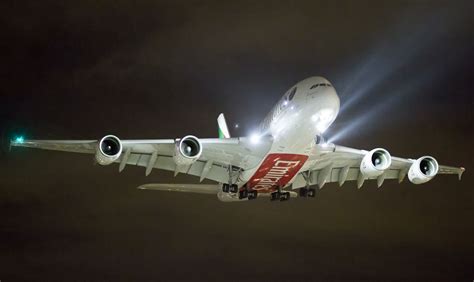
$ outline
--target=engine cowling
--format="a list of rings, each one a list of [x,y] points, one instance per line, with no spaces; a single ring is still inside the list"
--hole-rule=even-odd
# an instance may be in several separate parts
[[[439,167],[437,160],[430,156],[425,156],[416,160],[411,166],[408,172],[408,177],[410,181],[414,184],[420,184],[425,183],[429,181],[438,173]]]
[[[97,162],[101,165],[107,165],[111,164],[119,158],[122,152],[123,147],[121,142],[119,138],[113,135],[107,135],[100,140],[95,157]]]
[[[382,148],[378,148],[372,150],[365,155],[362,160],[360,166],[360,170],[363,175],[367,178],[375,177],[380,175],[387,169],[391,166],[391,156],[388,151]]]
[[[200,141],[196,136],[189,135],[179,140],[175,144],[175,153],[173,157],[175,163],[179,166],[191,165],[193,163],[198,160],[202,153],[202,145]]]

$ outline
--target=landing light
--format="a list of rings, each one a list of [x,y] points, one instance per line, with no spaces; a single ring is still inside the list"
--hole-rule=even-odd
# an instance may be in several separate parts
[[[251,135],[250,138],[251,143],[256,144],[258,144],[260,142],[261,136],[259,134],[255,133]]]
[[[320,134],[325,132],[329,126],[329,124],[325,122],[324,122],[321,121],[316,124],[316,128],[317,130]]]

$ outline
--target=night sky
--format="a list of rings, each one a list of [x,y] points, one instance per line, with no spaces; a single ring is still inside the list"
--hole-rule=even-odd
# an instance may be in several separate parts
[[[416,158],[429,153],[441,164],[467,167],[461,183],[456,176],[439,176],[423,186],[387,180],[380,190],[372,180],[358,190],[355,183],[325,185],[314,199],[296,199],[280,204],[263,199],[246,203],[221,203],[214,196],[137,190],[140,184],[161,182],[195,182],[199,179],[182,175],[174,179],[172,173],[156,170],[146,178],[144,168],[129,166],[120,174],[117,165],[103,167],[94,164],[93,156],[18,148],[0,153],[0,281],[58,281],[244,280],[303,281],[307,280],[344,281],[364,280],[467,281],[474,280],[474,151],[473,109],[474,81],[474,5],[472,1],[286,1],[168,1],[9,1],[0,3],[0,126],[3,142],[16,133],[34,139],[96,139],[111,133],[123,138],[173,138],[191,134],[203,137],[217,137],[216,116],[223,111],[230,125],[241,125],[230,133],[236,136],[248,136],[287,89],[307,76],[322,75],[332,82],[341,97],[342,110],[326,136],[338,144],[364,149],[383,147],[396,156]]]

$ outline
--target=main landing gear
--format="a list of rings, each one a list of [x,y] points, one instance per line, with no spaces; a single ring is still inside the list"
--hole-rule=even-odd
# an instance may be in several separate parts
[[[290,192],[282,192],[280,188],[278,188],[278,190],[270,194],[270,200],[273,201],[278,201],[276,200],[283,201],[288,201],[290,198]]]
[[[309,188],[309,186],[304,187],[306,188],[300,188],[299,191],[299,196],[302,197],[311,197],[311,198],[315,197],[316,192],[315,188]]]
[[[238,193],[239,199],[243,199],[247,198],[249,200],[253,200],[257,198],[258,193],[256,190],[252,190],[248,189],[245,185],[239,192],[239,187],[235,184],[223,184],[222,187],[222,191],[225,193],[231,193],[235,194]]]
[[[248,198],[248,200],[253,200],[257,198],[258,192],[255,190],[250,190],[246,188],[248,187],[243,187],[241,191],[239,191],[239,199],[243,199]]]
[[[228,182],[226,185],[225,182],[222,186],[222,191],[225,193],[237,193],[239,192],[238,185],[236,184],[232,184],[233,180],[233,174],[234,174],[233,170],[232,165],[229,165],[228,170],[229,175]]]
[[[235,184],[223,184],[222,189],[223,192],[228,193],[237,193],[238,191],[238,186]]]

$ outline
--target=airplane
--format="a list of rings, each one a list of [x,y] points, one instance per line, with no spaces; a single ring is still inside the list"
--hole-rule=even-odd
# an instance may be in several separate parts
[[[10,147],[24,147],[89,154],[95,154],[95,161],[101,165],[119,164],[118,171],[122,172],[127,165],[145,166],[145,176],[149,175],[154,168],[174,172],[174,176],[183,173],[199,177],[200,182],[207,178],[214,184],[201,184],[154,183],[141,185],[138,189],[151,190],[189,192],[216,195],[218,199],[224,202],[239,202],[251,200],[261,197],[269,197],[271,201],[287,201],[291,198],[299,197],[310,198],[315,197],[317,187],[321,188],[328,183],[336,182],[341,186],[347,181],[354,181],[360,189],[366,180],[375,180],[380,188],[386,179],[396,179],[401,183],[407,175],[410,182],[414,184],[426,183],[438,174],[457,174],[460,180],[465,168],[439,165],[436,159],[430,156],[422,156],[416,159],[409,159],[394,157],[384,148],[376,148],[369,151],[346,147],[326,142],[323,134],[336,118],[340,107],[340,100],[335,89],[326,78],[315,76],[300,81],[289,89],[268,114],[261,124],[257,132],[248,137],[231,137],[223,113],[217,119],[219,138],[201,138],[191,135],[176,139],[122,140],[113,134],[106,135],[98,140],[27,140],[20,136],[10,141]]]

